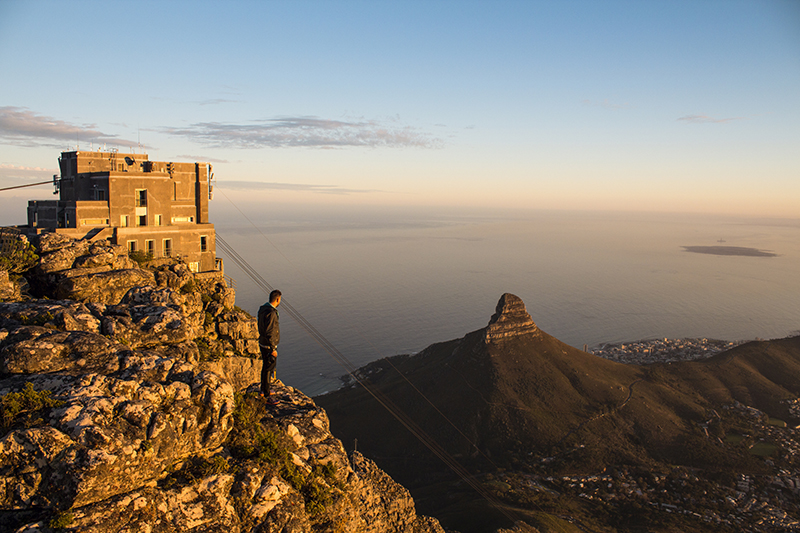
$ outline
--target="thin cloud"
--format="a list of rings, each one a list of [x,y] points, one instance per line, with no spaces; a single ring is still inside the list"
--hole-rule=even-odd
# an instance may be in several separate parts
[[[0,165],[0,185],[5,186],[15,186],[24,183],[38,182],[50,179],[53,175],[58,173],[57,168],[49,168],[24,166],[4,163]]]
[[[46,168],[42,167],[32,167],[17,165],[2,163],[0,163],[0,170],[7,171],[19,171],[26,172],[30,171],[37,172],[51,172],[51,169]]]
[[[348,189],[330,185],[301,184],[287,183],[232,180],[218,181],[217,187],[230,190],[259,191],[271,190],[300,191],[327,194],[343,195],[361,193],[365,193],[384,192],[376,189]]]
[[[216,105],[226,103],[238,103],[238,100],[225,99],[219,98],[214,99],[209,99],[197,102],[200,106],[211,105]]]
[[[388,147],[439,148],[442,144],[441,139],[432,137],[412,127],[385,123],[375,120],[346,121],[322,119],[314,117],[287,117],[254,121],[244,124],[213,122],[196,123],[184,128],[165,128],[165,132],[171,135],[183,137],[210,147],[239,148],[255,148],[312,147],[318,148],[365,147]]]
[[[207,156],[197,155],[188,155],[184,154],[182,155],[178,155],[177,158],[187,160],[199,162],[216,163],[221,164],[230,162],[228,160],[212,158]]]
[[[587,106],[592,106],[601,107],[607,109],[617,110],[624,109],[628,109],[632,107],[632,105],[626,102],[621,104],[612,102],[607,99],[600,101],[593,101],[588,99],[584,99],[581,103]]]
[[[97,129],[95,124],[85,125],[77,125],[39,114],[22,107],[6,106],[0,108],[0,139],[7,143],[25,146],[58,146],[64,143],[85,142],[131,145],[137,144],[123,139],[115,135],[105,133]],[[53,141],[61,143],[56,145]]]
[[[710,117],[706,115],[688,115],[681,117],[676,120],[691,124],[716,123],[725,123],[737,120],[740,120],[744,117],[739,117],[725,118],[721,119]]]

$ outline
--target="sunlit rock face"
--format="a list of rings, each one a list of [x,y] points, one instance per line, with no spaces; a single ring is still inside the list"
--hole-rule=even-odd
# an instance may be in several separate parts
[[[278,381],[272,386],[279,405],[271,405],[258,395],[261,361],[248,356],[258,354],[256,319],[235,306],[235,294],[218,273],[192,274],[185,264],[173,261],[142,268],[130,261],[121,247],[69,239],[55,234],[41,237],[37,251],[43,260],[26,274],[43,299],[22,298],[18,291],[11,302],[0,302],[0,531],[29,532],[66,528],[91,533],[126,531],[173,532],[178,531],[302,533],[337,531],[372,533],[445,533],[436,520],[419,516],[409,492],[362,455],[348,456],[340,440],[330,433],[327,413],[301,392]],[[248,439],[233,440],[244,431]]]
[[[539,330],[527,311],[523,302],[518,296],[506,292],[501,297],[497,305],[495,314],[491,318],[486,329],[486,344],[501,344],[511,339],[524,335],[537,333]]]

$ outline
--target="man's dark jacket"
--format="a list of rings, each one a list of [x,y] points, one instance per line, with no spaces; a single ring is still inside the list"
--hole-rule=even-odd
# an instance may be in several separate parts
[[[266,303],[259,308],[258,313],[259,344],[264,348],[270,351],[276,349],[279,343],[280,339],[279,316],[276,308],[268,303]]]

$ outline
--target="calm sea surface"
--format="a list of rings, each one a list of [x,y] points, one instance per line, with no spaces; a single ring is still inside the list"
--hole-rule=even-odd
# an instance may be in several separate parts
[[[800,317],[800,221],[739,219],[711,216],[545,212],[469,214],[378,212],[370,211],[321,213],[287,209],[265,213],[244,208],[244,215],[224,206],[211,213],[218,231],[272,285],[282,290],[285,298],[356,366],[384,356],[417,352],[432,343],[456,338],[486,325],[500,296],[507,291],[522,297],[532,318],[542,329],[574,347],[660,337],[703,337],[733,340],[782,337],[799,332]],[[283,312],[278,377],[312,396],[338,387],[344,369]],[[238,305],[254,314],[267,296],[226,257],[226,273],[236,279]],[[682,246],[739,246],[774,252],[776,257],[719,256],[686,252]]]

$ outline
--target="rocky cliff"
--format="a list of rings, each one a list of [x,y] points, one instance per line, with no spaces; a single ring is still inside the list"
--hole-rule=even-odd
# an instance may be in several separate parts
[[[358,452],[348,456],[340,442],[331,434],[326,413],[298,390],[278,384],[279,406],[267,406],[252,384],[259,380],[260,362],[252,358],[258,351],[254,318],[234,306],[234,293],[217,274],[193,274],[178,261],[133,261],[123,248],[105,242],[74,241],[49,233],[33,243],[39,261],[19,279],[0,278],[6,300],[0,307],[0,531],[225,531],[296,532],[331,531],[423,533],[443,531],[436,520],[418,516],[409,493]],[[20,296],[26,285],[33,298]]]

